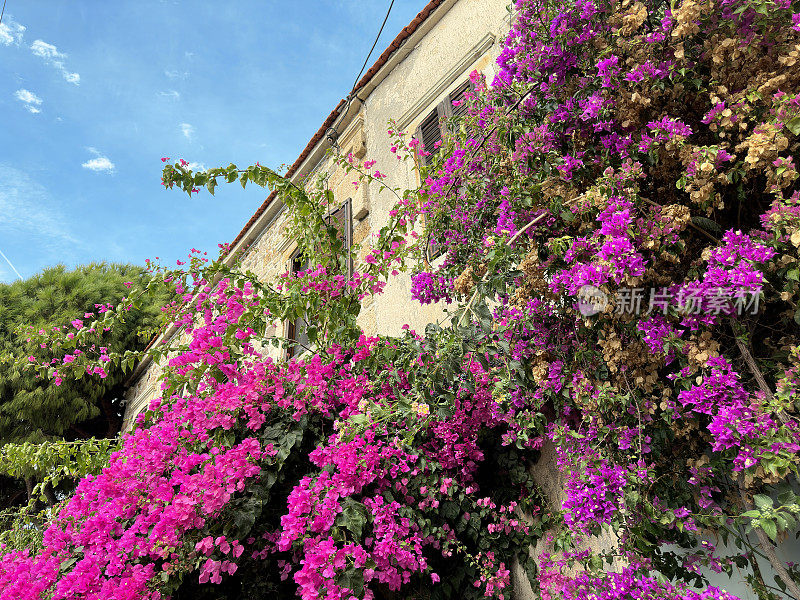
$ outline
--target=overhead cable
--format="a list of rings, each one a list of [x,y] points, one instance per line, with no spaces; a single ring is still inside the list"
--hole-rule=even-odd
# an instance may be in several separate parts
[[[361,77],[378,42],[387,22],[393,7],[395,0],[391,0],[389,7],[381,25],[377,35],[367,56],[362,66],[346,99],[346,103],[340,114],[346,114],[355,95],[356,88]],[[335,127],[330,127],[326,133],[328,138],[334,146],[338,136],[338,132]]]

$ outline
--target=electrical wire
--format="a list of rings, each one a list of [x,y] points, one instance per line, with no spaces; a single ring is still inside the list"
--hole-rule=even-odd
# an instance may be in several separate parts
[[[387,22],[391,12],[395,0],[391,0],[389,7],[373,44],[358,74],[355,79],[350,95],[351,96],[356,87],[361,76],[377,44]]]
[[[352,101],[355,96],[356,87],[364,71],[385,27],[393,7],[395,0],[391,0],[389,7],[381,25],[377,35],[367,56],[355,80],[350,92],[347,97],[345,106],[341,113],[346,115],[347,112]],[[338,130],[337,132],[334,126],[329,129],[329,138],[331,137],[330,133],[332,130],[338,137]]]
[[[0,25],[2,22],[2,17],[3,17],[6,4],[6,0],[4,0],[2,9],[0,12]]]

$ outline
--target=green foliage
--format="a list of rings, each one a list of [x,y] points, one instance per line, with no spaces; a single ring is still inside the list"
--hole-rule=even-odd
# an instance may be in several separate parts
[[[89,376],[84,370],[79,377],[67,379],[60,385],[47,376],[50,362],[56,360],[56,367],[63,358],[56,348],[41,341],[37,332],[52,333],[54,328],[75,333],[73,319],[87,320],[86,314],[98,315],[109,306],[119,304],[128,292],[126,283],[145,287],[150,278],[145,269],[131,265],[96,263],[70,270],[61,265],[48,269],[26,280],[0,285],[0,540],[10,547],[35,547],[50,510],[85,474],[96,473],[107,460],[112,440],[102,438],[116,437],[122,422],[122,400],[125,369],[104,364],[107,377]],[[163,290],[139,304],[138,309],[111,331],[105,332],[98,344],[111,353],[140,350],[145,346],[166,295]]]
[[[18,509],[9,508],[0,512],[0,545],[5,544],[6,549],[19,548],[35,549],[40,546],[43,526],[57,510],[60,502],[69,494],[75,482],[88,475],[97,475],[107,463],[110,455],[118,447],[119,439],[99,439],[91,438],[85,440],[14,444],[6,444],[0,447],[0,475],[17,480],[34,481],[39,482],[30,489],[28,504]],[[55,500],[56,504],[48,505]]]
[[[109,265],[100,263],[69,270],[63,266],[50,268],[26,280],[0,286],[0,379],[0,443],[38,442],[63,438],[71,439],[93,435],[105,437],[115,435],[121,423],[121,386],[124,376],[122,369],[112,369],[104,380],[95,377],[66,381],[61,387],[22,367],[30,355],[38,362],[49,361],[53,356],[48,347],[42,348],[28,341],[32,331],[49,330],[53,327],[72,328],[71,321],[88,313],[97,313],[96,304],[117,304],[126,294],[125,281],[145,285],[148,276],[144,269],[130,265]],[[138,335],[140,330],[153,324],[163,295],[135,313],[120,326],[103,339],[102,344],[113,351],[142,349],[149,339]]]
[[[6,444],[0,447],[0,473],[17,479],[33,478],[39,482],[34,490],[41,489],[48,484],[56,489],[65,479],[77,480],[89,474],[97,474],[107,462],[110,454],[118,444],[118,439],[101,439],[91,438],[86,440],[47,442],[36,444],[29,443],[17,444]]]

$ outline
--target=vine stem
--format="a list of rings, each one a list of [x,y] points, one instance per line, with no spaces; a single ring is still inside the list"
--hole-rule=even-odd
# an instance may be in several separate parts
[[[711,235],[710,233],[700,227],[690,220],[687,225],[706,236],[716,244],[719,244],[720,240]],[[649,199],[640,197],[640,199],[651,205],[655,207],[663,208],[663,206]]]
[[[737,334],[734,327],[734,337],[738,348],[745,362],[755,379],[761,392],[764,393],[768,401],[772,402],[774,396],[763,374],[751,353],[747,345]],[[782,424],[787,424],[788,420],[782,410],[777,410],[776,415]]]
[[[531,227],[539,222],[550,213],[544,212],[532,220],[510,238],[506,244],[507,246],[511,246],[521,235]],[[476,288],[467,304],[465,305],[464,312],[458,322],[459,327],[463,325],[463,321],[470,310],[471,312],[471,306],[478,294],[479,289],[477,285]],[[479,282],[483,282],[489,274],[488,269]]]
[[[768,558],[759,550],[759,546],[753,546],[749,540],[741,525],[737,525],[737,530],[735,532],[723,524],[723,527],[733,535],[738,537],[747,547],[752,555],[752,560],[749,561],[753,571],[754,576],[765,590],[771,587],[764,580],[760,567],[758,563],[757,556],[761,556],[763,558]],[[751,584],[751,588],[755,589],[755,585]],[[746,510],[743,506],[742,513]],[[756,589],[757,595],[761,596]]]
[[[795,599],[800,599],[800,587],[786,570],[784,565],[775,552],[775,548],[762,528],[753,528],[759,541],[759,545],[773,568],[784,583]],[[737,477],[737,485],[739,494],[745,509],[752,510],[753,506],[750,502],[747,496],[747,489],[745,483],[743,474],[739,473]]]
[[[759,389],[764,393],[768,400],[772,401],[773,397],[772,392],[755,360],[752,355],[747,346],[739,336],[735,336],[735,340],[738,348],[744,360],[757,382]]]
[[[786,570],[784,565],[775,552],[774,546],[762,528],[755,527],[753,528],[759,541],[759,545],[773,568],[795,598],[800,600],[800,587]],[[759,388],[770,402],[774,396],[764,376],[747,345],[736,333],[734,328],[734,335],[737,346],[744,360],[755,379]],[[736,479],[739,495],[746,510],[752,510],[753,506],[747,496],[747,489],[743,474],[739,473]],[[780,421],[785,424],[787,420],[782,411],[777,411],[777,415]]]

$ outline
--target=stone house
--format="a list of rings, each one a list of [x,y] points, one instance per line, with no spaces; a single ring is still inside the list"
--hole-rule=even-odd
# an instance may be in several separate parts
[[[478,70],[491,82],[496,72],[496,60],[510,24],[509,0],[430,0],[408,26],[401,31],[357,84],[349,102],[342,100],[327,117],[286,174],[293,182],[312,184],[317,174],[326,174],[336,203],[331,209],[331,216],[341,222],[347,239],[352,243],[361,244],[359,259],[368,254],[370,236],[385,224],[395,200],[389,191],[379,192],[377,186],[356,186],[328,153],[334,139],[343,153],[377,161],[387,185],[403,189],[416,187],[419,175],[412,161],[398,161],[390,151],[389,120],[394,118],[400,131],[416,132],[430,148],[438,138],[440,118],[451,114],[454,102],[468,89],[470,72]],[[269,283],[296,264],[296,243],[285,234],[287,220],[282,201],[273,193],[264,201],[231,244],[229,256],[242,255],[242,269],[249,269]],[[358,321],[367,334],[398,335],[404,323],[419,330],[442,316],[442,307],[434,305],[423,306],[410,298],[410,276],[401,274],[390,281],[382,294],[366,301]],[[145,359],[132,374],[126,396],[124,430],[158,393],[159,366]],[[302,323],[275,323],[274,333],[290,338],[302,335]],[[173,330],[163,334],[168,337],[180,334]]]

